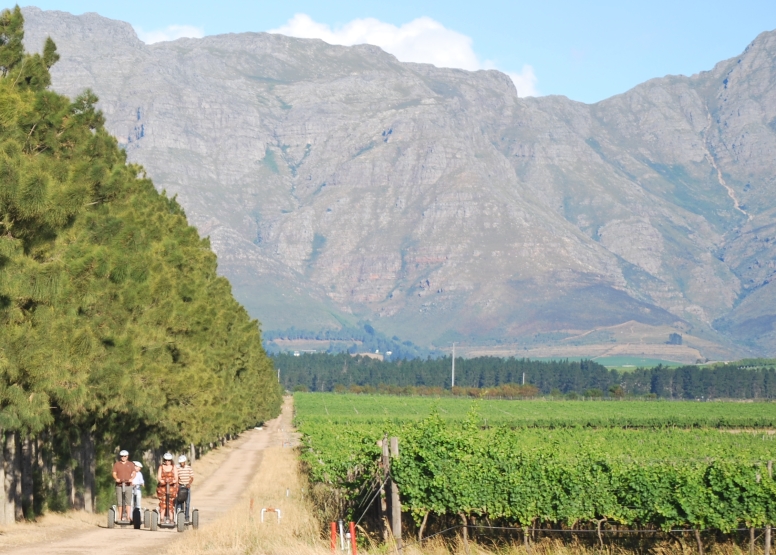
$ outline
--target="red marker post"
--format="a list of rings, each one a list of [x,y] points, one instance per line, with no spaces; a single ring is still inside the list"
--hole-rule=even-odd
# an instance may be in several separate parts
[[[356,533],[355,522],[350,522],[349,524],[352,555],[357,555],[357,550]]]
[[[331,522],[331,550],[333,554],[336,550],[337,527],[337,526],[336,522]]]

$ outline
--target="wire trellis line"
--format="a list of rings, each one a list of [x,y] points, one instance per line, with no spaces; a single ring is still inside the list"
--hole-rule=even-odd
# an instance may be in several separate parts
[[[401,547],[396,547],[397,551],[401,551],[408,547],[422,543],[422,542],[450,531],[460,529],[465,527],[469,529],[480,529],[503,530],[529,533],[540,532],[581,533],[591,533],[598,534],[599,530],[593,529],[588,530],[558,529],[526,528],[472,525],[467,525],[459,524],[408,543],[404,543]],[[603,534],[624,533],[628,534],[675,533],[694,533],[696,529],[678,529],[662,530],[658,529],[652,530],[645,529],[641,530],[623,530],[601,529],[599,533]],[[729,533],[735,532],[764,531],[766,528],[738,528],[730,531]]]

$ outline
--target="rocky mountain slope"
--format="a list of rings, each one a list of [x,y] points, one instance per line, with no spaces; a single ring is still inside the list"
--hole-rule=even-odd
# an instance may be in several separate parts
[[[344,47],[262,33],[233,34],[144,45],[128,24],[89,14],[79,16],[26,8],[26,47],[37,48],[49,34],[56,42],[63,59],[53,68],[54,89],[72,96],[89,87],[97,93],[109,126],[132,160],[143,164],[158,187],[178,196],[189,217],[218,253],[221,272],[232,281],[237,296],[268,329],[327,329],[368,321],[379,331],[424,345],[446,346],[451,340],[506,353],[562,353],[576,349],[599,355],[615,345],[622,352],[661,354],[682,360],[776,353],[776,135],[776,33],[763,33],[740,55],[698,75],[657,78],[598,104],[586,105],[562,97],[518,98],[510,79],[497,71],[470,72],[402,62],[373,46]],[[684,335],[683,348],[664,344],[670,331]],[[646,331],[617,340],[624,323]]]

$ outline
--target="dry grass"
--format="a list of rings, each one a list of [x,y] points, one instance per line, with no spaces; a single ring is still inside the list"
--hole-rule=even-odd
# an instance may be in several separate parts
[[[521,543],[494,545],[484,545],[469,541],[467,550],[460,536],[446,540],[435,538],[424,542],[421,550],[417,544],[408,545],[401,551],[402,555],[634,555],[638,554],[659,555],[697,555],[696,544],[688,539],[683,547],[674,542],[662,542],[635,549],[609,545],[602,548],[575,542],[566,543],[559,540],[546,539],[531,545],[528,551]],[[748,555],[748,548],[742,548],[732,543],[724,543],[706,546],[705,555]],[[367,554],[391,554],[397,552],[392,545],[370,549]],[[761,542],[754,555],[762,555],[763,551]]]
[[[193,555],[202,554],[222,555],[233,554],[325,554],[330,552],[320,539],[318,525],[312,516],[307,500],[301,494],[304,482],[298,470],[298,462],[294,448],[270,447],[265,450],[256,476],[247,493],[225,516],[193,533],[188,533],[171,547],[175,550]],[[273,513],[266,514],[264,523],[260,523],[260,512],[263,507],[280,508],[282,517],[279,525]],[[286,498],[286,488],[291,494]]]

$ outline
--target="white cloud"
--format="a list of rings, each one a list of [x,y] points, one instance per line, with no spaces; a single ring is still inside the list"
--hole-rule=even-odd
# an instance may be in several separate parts
[[[397,27],[373,18],[355,19],[338,28],[333,29],[328,25],[314,21],[310,16],[301,13],[295,15],[284,25],[268,32],[300,38],[318,38],[328,43],[349,46],[359,44],[370,44],[378,46],[404,62],[429,63],[439,67],[459,68],[468,70],[493,69],[493,64],[489,62],[482,62],[474,52],[471,38],[455,31],[446,28],[438,22],[428,17],[421,17]],[[537,80],[532,67],[524,64],[521,73],[509,73],[521,97],[538,95],[536,84]]]
[[[519,97],[538,96],[540,94],[536,88],[537,78],[531,65],[525,64],[520,73],[511,72],[507,72],[507,74],[511,79],[515,85]]]
[[[204,29],[187,25],[169,25],[167,27],[146,32],[141,27],[136,27],[135,30],[140,40],[147,44],[151,44],[159,42],[172,41],[183,37],[196,38],[200,38],[204,36]]]

